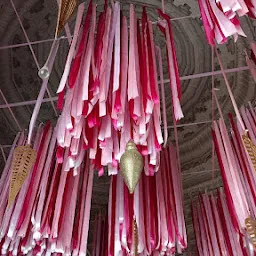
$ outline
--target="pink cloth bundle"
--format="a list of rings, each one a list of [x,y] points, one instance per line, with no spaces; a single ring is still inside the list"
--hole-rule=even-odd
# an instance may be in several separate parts
[[[245,220],[250,216],[256,217],[255,194],[255,181],[256,177],[255,166],[255,161],[253,158],[253,154],[256,142],[255,125],[255,110],[250,103],[247,109],[243,107],[239,110],[237,105],[228,80],[218,51],[216,53],[227,88],[236,116],[236,123],[231,114],[229,115],[231,127],[231,136],[225,124],[222,110],[215,94],[216,101],[220,116],[220,120],[213,123],[213,129],[212,133],[220,168],[227,200],[228,209],[232,217],[231,219],[233,226],[237,232],[244,233],[245,231]]]
[[[240,25],[240,22],[237,15],[242,16],[249,12],[249,5],[253,14],[255,10],[256,5],[253,4],[254,0],[198,0],[202,19],[207,41],[211,45],[215,45],[215,41],[219,44],[225,43],[228,39],[228,37],[233,36],[236,42],[238,35],[245,36],[245,35]]]
[[[56,160],[57,142],[56,128],[53,130],[49,122],[44,126],[40,126],[32,144],[37,153],[37,159],[30,173],[22,187],[15,202],[7,209],[7,203],[9,187],[10,171],[10,165],[15,145],[22,145],[26,142],[24,134],[18,135],[14,142],[0,181],[1,204],[0,227],[0,255],[52,255],[60,253],[66,255],[86,255],[91,203],[92,190],[94,171],[88,156],[88,152],[82,150],[83,154],[80,156],[80,149],[77,154],[72,154],[72,148],[67,148],[64,153],[62,161]],[[79,149],[83,139],[78,139]],[[73,163],[69,164],[72,159]],[[68,168],[71,164],[72,168]]]
[[[233,117],[230,113],[229,117],[231,128],[231,135],[228,135],[228,130],[222,118],[217,122],[214,122],[213,129],[213,137],[224,185],[224,189],[226,194],[229,210],[232,216],[233,225],[237,231],[244,232],[245,226],[245,219],[251,216],[256,216],[256,208],[255,204],[256,200],[256,192],[255,188],[256,184],[256,175],[253,163],[245,147],[242,137],[246,132],[254,145],[256,142],[256,113],[254,108],[249,104],[249,108],[241,107],[240,111],[241,115],[241,121],[243,122],[245,131],[241,126],[239,121],[235,122]]]
[[[231,132],[229,136],[226,125],[223,120],[223,115],[220,111],[221,117],[222,116],[218,122],[214,122],[213,129],[213,138],[223,180],[224,190],[220,192],[217,207],[222,208],[223,216],[222,218],[225,223],[225,229],[224,233],[227,245],[226,244],[227,255],[250,255],[246,248],[246,239],[245,220],[250,216],[256,217],[256,208],[255,204],[256,200],[256,192],[255,188],[256,174],[254,164],[248,153],[243,141],[243,136],[247,133],[252,143],[255,145],[256,141],[256,114],[255,110],[250,103],[248,109],[242,106],[239,112],[239,116],[235,123],[233,116],[229,113],[230,127]],[[224,200],[223,191],[225,191],[226,200]],[[221,111],[219,106],[217,101],[218,109]]]
[[[134,241],[134,220],[136,220],[138,231],[138,251],[139,255],[173,255],[177,247],[177,252],[181,253],[187,248],[187,238],[184,219],[181,183],[181,174],[177,165],[175,148],[171,145],[161,152],[161,162],[159,170],[154,176],[147,176],[143,173],[133,195],[129,194],[128,190],[120,173],[116,176],[112,176],[109,197],[108,218],[103,219],[108,222],[108,230],[101,224],[103,220],[99,215],[96,221],[94,239],[93,256],[106,254],[115,256],[122,255],[133,255],[135,246]],[[107,239],[107,243],[103,243],[103,236]]]
[[[246,188],[243,187],[244,184],[243,179],[244,179],[243,175],[240,175],[241,171],[240,167],[237,162],[234,153],[230,140],[228,136],[227,130],[224,125],[224,121],[220,120],[218,129],[217,123],[214,123],[214,136],[216,136],[215,143],[218,159],[222,166],[221,167],[222,175],[225,181],[224,184],[226,191],[229,191],[228,196],[230,195],[230,202],[233,206],[234,214],[236,217],[232,219],[238,222],[238,229],[245,228],[245,219],[249,216],[249,212],[248,203],[246,199]]]
[[[88,149],[90,158],[98,171],[99,175],[103,175],[103,167],[107,165],[109,174],[117,174],[119,169],[119,161],[129,140],[134,140],[145,160],[145,173],[152,175],[158,170],[161,145],[166,142],[168,137],[164,93],[161,50],[155,46],[152,24],[144,8],[142,16],[142,22],[141,27],[136,16],[133,5],[130,5],[130,12],[129,25],[126,17],[122,15],[119,2],[114,2],[110,8],[106,0],[104,9],[96,23],[96,6],[91,0],[82,26],[82,16],[84,5],[79,6],[75,28],[75,32],[67,59],[65,69],[57,92],[59,96],[59,105],[62,109],[62,113],[58,121],[57,130],[57,139],[59,147],[57,154],[60,162],[66,147],[72,149],[71,159],[78,152]],[[168,67],[173,103],[174,113],[176,121],[183,117],[180,104],[181,92],[178,68],[170,20],[169,16],[159,12],[163,20],[159,23],[165,35],[168,54]],[[161,130],[162,118],[164,125],[164,139]],[[160,76],[161,96],[158,87],[158,77]],[[81,137],[83,141],[80,149],[78,141]],[[160,102],[162,102],[163,113],[161,118]],[[68,168],[72,168],[72,161],[69,161]],[[64,101],[65,89],[66,96]]]
[[[251,255],[246,247],[246,241],[244,235],[238,231],[237,231],[232,222],[233,217],[228,208],[228,203],[226,197],[222,188],[219,188],[216,196],[212,193],[208,194],[207,191],[204,195],[200,194],[197,201],[192,202],[192,212],[193,224],[196,240],[197,247],[199,256],[212,255],[225,255],[229,256],[236,255],[245,255],[243,256]]]

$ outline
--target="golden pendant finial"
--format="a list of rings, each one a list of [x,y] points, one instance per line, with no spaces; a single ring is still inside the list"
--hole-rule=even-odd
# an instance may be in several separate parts
[[[130,193],[133,194],[136,186],[139,180],[143,167],[143,159],[136,146],[134,142],[131,141],[127,143],[127,144],[125,153],[122,156],[120,160],[120,167],[122,175]]]
[[[249,236],[251,242],[256,249],[256,220],[252,217],[251,216],[249,217],[245,220],[246,229]]]

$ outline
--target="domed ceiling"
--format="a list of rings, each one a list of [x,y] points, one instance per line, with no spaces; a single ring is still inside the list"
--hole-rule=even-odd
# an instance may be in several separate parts
[[[197,0],[165,0],[165,10],[173,19],[172,23],[180,74],[182,82],[182,108],[185,116],[178,126],[178,131],[182,169],[186,219],[189,245],[188,252],[195,253],[195,247],[190,210],[191,199],[200,191],[209,190],[222,185],[217,161],[215,167],[214,180],[212,176],[211,149],[212,145],[211,136],[211,115],[212,111],[211,92],[211,74],[206,72],[211,72],[211,49],[206,42],[198,7]],[[0,0],[0,87],[22,129],[27,129],[34,104],[40,89],[41,81],[37,75],[37,68],[28,46],[19,47],[19,44],[26,43],[26,39],[16,17],[15,13],[9,0]],[[57,0],[13,0],[27,33],[40,66],[44,64],[51,46],[51,40],[54,36],[57,14]],[[256,90],[255,84],[246,67],[245,59],[243,51],[255,37],[255,24],[248,17],[242,17],[241,24],[247,38],[240,37],[235,44],[231,39],[226,45],[219,46],[226,70],[244,66],[244,71],[227,73],[232,87],[238,105],[245,104],[250,101],[254,104]],[[63,71],[67,54],[69,47],[67,39],[60,39],[60,46],[48,86],[49,94],[45,94],[46,101],[41,108],[38,123],[50,120],[55,123],[57,116],[52,105],[56,103],[56,90]],[[0,145],[6,155],[15,135],[20,130],[10,113],[2,96],[0,94]],[[93,193],[93,202],[92,215],[101,210],[105,209],[108,199],[108,191],[109,177],[95,178]],[[151,20],[156,21],[158,17],[156,9],[161,7],[161,0],[133,1],[126,1],[122,0],[121,5],[124,14],[128,16],[129,3],[133,3],[136,7],[136,11],[139,18],[144,4],[147,8]],[[215,78],[215,86],[220,89],[217,93],[224,115],[233,111],[222,76],[218,74]],[[166,91],[167,111],[170,141],[174,140],[172,123],[170,89],[168,83],[165,84]],[[162,49],[164,45],[163,38],[155,26],[155,40]],[[0,155],[0,167],[2,171],[4,163],[3,155]],[[98,1],[98,11],[102,9],[103,1]],[[69,23],[71,32],[74,24],[74,17]],[[220,69],[215,59],[215,71]],[[194,78],[194,74],[202,74],[200,78]],[[164,67],[165,76],[167,80],[167,67]],[[215,111],[216,117],[218,117],[217,109]],[[41,39],[45,42],[38,43]],[[4,46],[10,46],[6,50]],[[66,36],[64,31],[62,36]]]

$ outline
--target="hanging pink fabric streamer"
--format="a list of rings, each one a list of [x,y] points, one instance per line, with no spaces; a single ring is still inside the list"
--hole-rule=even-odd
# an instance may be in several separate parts
[[[34,165],[31,178],[30,185],[29,189],[28,189],[24,203],[24,209],[19,219],[17,227],[19,230],[18,234],[20,237],[24,237],[27,231],[33,206],[34,205],[36,201],[35,201],[37,193],[37,190],[39,186],[39,183],[44,165],[45,164],[46,156],[51,136],[51,130],[50,123],[49,123],[45,126],[42,138],[37,155],[36,163]]]
[[[142,16],[142,30],[138,22],[133,5],[130,6],[130,18],[129,31],[126,17],[122,16],[119,2],[114,2],[110,8],[107,3],[96,24],[96,7],[90,0],[83,27],[80,26],[83,6],[79,7],[75,29],[75,35],[72,42],[64,72],[59,86],[60,100],[64,98],[64,89],[68,77],[69,85],[66,89],[66,95],[61,116],[59,118],[57,128],[57,139],[59,147],[57,153],[58,161],[62,163],[64,148],[70,148],[72,156],[68,161],[68,169],[73,166],[73,154],[79,152],[80,148],[78,142],[83,137],[83,149],[89,149],[89,158],[93,161],[101,176],[104,166],[108,166],[109,174],[114,175],[118,173],[118,163],[127,143],[131,138],[142,149],[143,157],[148,160],[148,166],[144,171],[149,170],[151,175],[158,171],[160,153],[162,144],[166,145],[168,135],[165,109],[162,62],[161,57],[161,50],[155,46],[154,35],[152,24],[144,8]],[[169,16],[160,13],[163,18],[164,28],[168,53],[169,72],[170,78],[174,112],[176,121],[183,117],[180,104],[181,94],[181,89],[177,61]],[[157,77],[161,77],[161,95],[163,99],[163,111],[164,139],[161,128],[162,122],[160,106],[160,98]]]
[[[187,246],[187,242],[186,238],[187,236],[185,226],[184,217],[182,211],[183,213],[183,204],[182,206],[183,198],[183,192],[181,184],[182,184],[180,168],[176,157],[176,152],[175,148],[171,145],[169,147],[169,156],[171,167],[171,177],[173,184],[173,191],[177,191],[174,195],[174,201],[176,209],[177,223],[178,238],[178,242],[183,251]]]
[[[159,65],[158,65],[160,77],[161,92],[162,108],[162,113],[164,129],[164,144],[163,146],[165,147],[167,143],[168,137],[167,119],[166,108],[165,91],[163,77],[163,67],[162,60],[161,51],[159,47],[156,47],[157,54],[158,58],[158,61]]]
[[[216,52],[221,68],[227,87],[232,103],[234,107],[237,119],[236,124],[231,114],[229,114],[231,126],[231,136],[228,135],[228,130],[224,121],[222,112],[216,97],[217,104],[221,117],[218,123],[215,121],[213,128],[213,138],[215,143],[218,159],[221,169],[221,173],[223,178],[225,193],[226,193],[228,208],[232,217],[231,219],[233,226],[237,232],[243,233],[245,228],[245,220],[250,216],[255,216],[255,191],[255,171],[254,162],[251,158],[244,143],[243,136],[248,136],[254,146],[256,141],[255,132],[255,111],[249,103],[249,108],[241,107],[240,112],[237,106],[224,70],[222,62],[218,52]]]
[[[215,124],[214,130],[216,138],[215,145],[219,151],[219,155],[217,150],[219,162],[221,161],[223,167],[225,168],[223,170],[226,174],[222,173],[222,174],[224,178],[227,183],[227,190],[230,191],[230,195],[231,195],[234,208],[236,214],[239,222],[239,226],[241,227],[245,227],[245,219],[249,216],[248,209],[246,206],[247,204],[243,200],[240,193],[239,189],[241,189],[239,184],[241,184],[241,181],[237,174],[237,170],[229,161],[226,154],[225,154],[223,142],[221,142],[221,136],[216,123]],[[235,182],[231,181],[234,179]],[[225,140],[227,144],[227,140],[225,139]]]
[[[5,230],[8,232],[7,235],[8,237],[13,239],[16,232],[16,228],[19,218],[21,214],[23,205],[25,198],[29,185],[32,176],[32,172],[30,172],[29,176],[28,176],[23,185],[18,195],[18,197],[15,204],[11,218],[7,220],[11,222],[7,224],[10,225],[5,227],[9,229]],[[37,133],[35,137],[33,148],[34,150],[38,151],[42,136],[42,128],[43,127],[39,126]],[[4,226],[3,222],[2,225]],[[3,234],[6,235],[6,233]]]
[[[181,87],[178,68],[177,59],[176,55],[174,42],[171,25],[170,18],[167,14],[165,14],[160,10],[158,10],[158,11],[163,20],[158,21],[160,29],[162,30],[165,35],[166,39],[166,43],[168,59],[168,71],[170,80],[170,84],[172,95],[172,100],[175,119],[177,121],[184,117],[183,116],[183,115],[180,104],[181,94]]]
[[[229,116],[231,127],[231,135],[228,134],[228,130],[224,122],[222,111],[217,100],[217,104],[221,117],[218,123],[214,121],[213,132],[213,137],[215,144],[226,196],[226,204],[223,200],[224,194],[221,190],[221,197],[219,200],[218,207],[221,207],[221,212],[220,216],[222,224],[225,223],[225,229],[229,234],[224,236],[231,242],[227,246],[227,251],[234,253],[230,255],[238,253],[242,255],[248,255],[245,248],[245,220],[250,216],[255,216],[256,209],[255,204],[255,186],[256,176],[254,162],[251,158],[244,144],[243,137],[246,134],[250,139],[252,144],[254,144],[256,140],[255,133],[255,111],[249,103],[249,109],[242,106],[239,112],[235,103],[237,119],[236,122],[231,114]]]
[[[200,10],[207,41],[209,44],[214,46],[215,42],[219,44],[225,43],[228,39],[228,37],[233,36],[236,42],[238,35],[246,37],[240,25],[240,22],[236,15],[242,16],[248,13],[248,7],[252,1],[248,0],[249,1],[239,0],[221,0],[217,1],[213,0],[198,0]]]
[[[255,19],[256,17],[256,2],[253,0],[244,0],[244,1],[246,4],[249,11],[248,14],[248,16]]]
[[[176,242],[181,254],[187,247],[187,236],[185,228],[184,215],[182,207],[181,173],[179,171],[175,157],[175,148],[171,145],[165,149],[161,156],[162,163],[158,172],[153,177],[142,174],[139,184],[137,186],[134,194],[130,195],[127,188],[124,184],[121,174],[112,177],[109,196],[108,217],[109,228],[107,233],[108,239],[107,243],[101,250],[104,252],[108,251],[108,255],[130,255],[134,253],[133,224],[133,220],[136,219],[138,230],[138,251],[139,255],[174,255]],[[101,243],[102,232],[107,232],[102,229],[96,228],[100,234],[95,234],[95,244]],[[175,224],[169,224],[172,219],[175,219]],[[169,205],[168,202],[171,198],[172,201]]]
[[[94,245],[95,255],[127,255],[134,249],[133,228],[133,220],[136,219],[138,227],[139,251],[142,255],[174,255],[176,248],[180,254],[187,246],[187,242],[182,202],[181,174],[179,164],[179,158],[175,161],[175,149],[171,146],[163,151],[160,159],[162,144],[166,145],[168,136],[165,108],[161,49],[156,46],[152,24],[144,7],[141,27],[138,21],[133,5],[130,6],[129,30],[126,17],[122,15],[119,3],[112,1],[111,8],[106,0],[104,10],[96,17],[96,5],[90,0],[87,9],[83,3],[78,9],[74,32],[63,75],[58,88],[59,98],[58,105],[63,110],[54,130],[50,124],[40,126],[35,137],[33,131],[39,106],[48,80],[44,81],[30,125],[28,141],[38,153],[35,165],[22,187],[12,208],[6,209],[10,174],[10,161],[6,163],[6,167],[0,183],[1,206],[0,225],[0,249],[2,255],[86,255],[90,215],[94,168],[100,176],[104,174],[104,169],[107,165],[109,174],[114,175],[111,188],[108,220],[99,216]],[[131,138],[135,141],[144,158],[145,170],[133,197],[131,196],[118,173],[120,157],[124,153],[126,144]],[[168,53],[168,67],[175,119],[176,122],[183,117],[180,104],[181,89],[173,36],[168,15],[160,13],[163,19],[160,24],[165,36]],[[161,97],[163,101],[163,117],[161,118],[158,76],[161,81]],[[57,40],[52,53],[49,64],[50,71],[58,48]],[[22,136],[17,144],[24,145],[26,137]],[[164,139],[161,130],[162,118],[164,126]],[[82,26],[83,13],[86,8],[87,12]],[[159,168],[161,171],[154,176]]]
[[[211,250],[215,251],[213,255],[249,255],[245,248],[243,244],[240,243],[240,240],[243,239],[243,235],[235,230],[231,220],[232,217],[228,211],[228,207],[223,190],[221,189],[217,191],[217,196],[215,196],[211,193],[209,196],[207,193],[199,197],[198,202],[193,202],[192,206],[193,222],[194,229],[196,238],[199,255],[210,255]],[[206,220],[203,222],[200,220],[202,219]],[[207,238],[209,239],[207,243]]]
[[[93,166],[91,165],[89,165],[89,174],[87,188],[86,198],[84,212],[83,220],[82,233],[80,242],[80,246],[79,255],[84,256],[87,254],[87,245],[89,226],[90,215],[91,205],[92,190],[93,184],[93,176],[94,178]]]
[[[9,208],[7,208],[7,201],[9,185],[9,178],[10,160],[6,162],[6,166],[0,184],[1,199],[0,238],[0,247],[1,255],[38,255],[52,255],[56,253],[62,253],[66,255],[70,255],[76,251],[78,255],[86,255],[85,241],[87,241],[87,237],[92,190],[93,174],[94,176],[93,166],[89,162],[86,157],[81,160],[81,156],[77,153],[72,156],[74,163],[70,163],[70,150],[66,148],[63,160],[63,164],[59,164],[54,156],[57,149],[56,132],[55,128],[53,133],[52,128],[49,122],[43,127],[41,124],[34,139],[32,136],[33,148],[38,152],[35,165],[27,178],[20,191],[14,204]],[[11,159],[14,147],[17,145],[24,145],[26,142],[24,132],[20,135],[17,135],[10,153],[9,159]],[[73,168],[69,166],[77,166],[76,174],[74,175]],[[79,139],[80,145],[83,139]],[[84,181],[80,184],[80,178]],[[75,214],[77,210],[80,214]]]
[[[57,93],[61,93],[63,91],[66,84],[67,80],[71,65],[72,60],[74,57],[75,49],[77,42],[79,34],[79,30],[81,25],[83,13],[84,12],[85,4],[83,3],[81,4],[80,4],[78,8],[75,26],[74,33],[70,48],[67,58],[65,67],[62,78],[60,82],[59,87],[57,91]]]
[[[11,173],[11,161],[15,147],[25,145],[25,139],[24,132],[20,133],[17,134],[12,146],[11,150],[9,155],[1,177],[1,187],[0,185],[1,191],[1,198],[0,202],[1,208],[0,212],[1,214],[0,221],[1,225],[0,234],[0,240],[4,241],[4,237],[6,234],[9,223],[9,221],[12,215],[13,207],[15,206],[13,206],[8,210],[6,210],[8,198],[9,184],[10,177]]]

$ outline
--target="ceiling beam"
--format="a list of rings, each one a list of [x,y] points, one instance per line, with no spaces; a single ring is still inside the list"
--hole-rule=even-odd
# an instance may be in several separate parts
[[[194,79],[199,78],[208,77],[214,75],[222,75],[222,71],[220,70],[217,71],[211,72],[213,71],[201,73],[190,75],[185,76],[181,77],[180,78],[181,81]],[[228,69],[227,69],[223,71],[227,74],[230,73],[234,73],[242,71],[246,71],[250,69],[249,68],[248,66],[242,66],[244,67],[240,67]],[[167,83],[171,80],[167,79],[163,81],[165,82],[163,83]]]
[[[190,75],[180,77],[180,79],[181,81],[194,79],[198,78],[209,77],[213,75],[222,75],[221,70],[217,70],[219,71],[209,72],[207,72]],[[30,101],[26,101],[11,103],[9,103],[9,105],[4,104],[0,105],[0,109],[4,109],[10,107],[17,107],[30,105],[34,105],[36,102],[36,100],[28,100]],[[228,69],[227,69],[223,71],[227,74],[230,73],[235,73],[237,72],[250,70],[248,66],[242,66],[244,67],[240,67]],[[54,97],[50,97],[43,99],[43,103],[57,101],[58,99],[58,97],[56,96]],[[169,79],[165,79],[164,82],[165,83],[169,83],[170,81]]]
[[[12,103],[9,103],[8,106],[5,104],[0,105],[0,109],[4,109],[9,107],[17,107],[30,105],[34,105],[36,104],[36,100],[30,100],[28,101],[24,101]],[[56,97],[52,97],[46,98],[43,99],[43,103],[47,103],[53,101],[57,101],[58,99],[57,95]]]
[[[63,36],[62,36],[57,39],[49,39],[34,41],[28,42],[17,44],[2,46],[0,46],[0,50],[3,50],[10,49],[23,47],[31,45],[34,45],[42,43],[52,42],[56,40],[71,39],[72,39],[72,35],[71,37]]]

